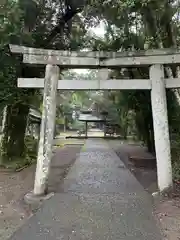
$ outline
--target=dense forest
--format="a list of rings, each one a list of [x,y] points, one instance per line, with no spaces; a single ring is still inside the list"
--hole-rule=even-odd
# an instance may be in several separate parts
[[[20,56],[14,56],[10,53],[9,44],[16,44],[31,47],[35,47],[48,48],[62,50],[97,50],[114,51],[141,50],[161,48],[177,48],[180,44],[180,3],[176,0],[112,0],[90,0],[86,1],[64,0],[5,0],[0,3],[0,93],[0,109],[4,116],[4,123],[2,131],[1,150],[1,156],[3,160],[10,161],[14,158],[23,158],[29,154],[27,148],[26,129],[28,121],[29,110],[31,106],[41,109],[42,101],[42,95],[39,90],[29,89],[17,89],[17,77],[40,77],[44,76],[44,68],[30,67],[23,64]],[[100,94],[94,94],[87,92],[82,92],[58,93],[59,98],[58,109],[58,117],[57,122],[67,112],[71,111],[74,105],[82,107],[90,104],[89,100],[98,101],[102,108],[110,112],[111,116],[120,126],[124,137],[126,137],[128,126],[131,125],[136,128],[136,137],[145,143],[150,151],[154,152],[154,140],[150,93],[149,91],[141,91],[110,91]],[[178,90],[167,90],[167,96],[170,132],[172,149],[174,177],[180,177],[180,164],[178,147],[180,147],[180,117],[179,94]],[[111,77],[124,78],[147,78],[148,73],[148,69],[144,68],[129,68],[109,72]],[[80,77],[86,79],[92,79],[97,77],[96,71],[89,71],[83,75],[70,71],[61,74],[73,79]],[[179,68],[168,67],[166,70],[167,77],[172,76],[179,76]],[[93,33],[92,29],[100,25],[104,27],[104,36],[99,36]]]

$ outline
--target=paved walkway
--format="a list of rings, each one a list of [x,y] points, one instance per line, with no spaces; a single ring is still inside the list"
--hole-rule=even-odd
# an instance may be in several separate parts
[[[61,240],[143,240],[162,240],[154,219],[152,215],[152,205],[150,196],[144,190],[129,171],[125,168],[124,164],[120,161],[115,152],[110,149],[105,141],[101,140],[87,140],[79,157],[70,171],[64,182],[63,187],[60,192],[55,194],[55,196],[45,202],[41,208],[20,230],[15,233],[11,240]]]

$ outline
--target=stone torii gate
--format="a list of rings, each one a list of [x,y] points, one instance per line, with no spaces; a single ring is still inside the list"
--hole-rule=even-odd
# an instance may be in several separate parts
[[[147,89],[151,91],[151,98],[154,130],[157,165],[158,184],[160,192],[172,186],[172,175],[171,156],[167,110],[166,93],[166,88],[180,88],[180,79],[174,78],[165,79],[164,74],[164,65],[169,64],[180,64],[180,51],[172,49],[154,50],[135,52],[78,52],[60,51],[29,48],[21,46],[10,45],[10,48],[13,53],[19,53],[23,54],[23,62],[27,64],[37,64],[46,65],[45,79],[30,78],[22,79],[18,78],[18,87],[23,88],[44,88],[44,92],[43,107],[41,129],[36,172],[34,188],[32,195],[36,197],[45,195],[47,191],[47,184],[52,153],[52,145],[55,121],[56,105],[56,95],[57,89],[64,90],[108,90],[143,89]],[[100,80],[59,80],[60,74],[58,65],[64,68],[95,68],[100,69]],[[108,79],[108,73],[105,69],[115,69],[134,66],[149,66],[149,79]]]

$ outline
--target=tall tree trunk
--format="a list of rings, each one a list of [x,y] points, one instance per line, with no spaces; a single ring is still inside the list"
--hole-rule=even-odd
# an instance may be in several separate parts
[[[29,107],[21,102],[19,102],[13,105],[8,105],[7,108],[6,121],[3,133],[1,145],[1,153],[4,160],[10,160],[14,158],[20,158],[24,156],[25,144],[24,140],[29,110]]]
[[[3,110],[2,124],[2,128],[1,131],[3,132],[5,128],[6,121],[7,111],[7,106],[5,106]]]

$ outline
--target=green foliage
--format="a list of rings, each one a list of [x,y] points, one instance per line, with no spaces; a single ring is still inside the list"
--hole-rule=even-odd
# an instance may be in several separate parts
[[[174,134],[172,139],[172,134],[171,137],[171,148],[172,160],[173,172],[173,176],[175,180],[180,180],[180,150],[179,152],[180,146],[180,142],[179,133],[175,134]]]
[[[85,130],[85,123],[78,121],[74,121],[72,125],[71,124],[72,129],[79,130]]]
[[[65,123],[65,119],[63,118],[59,118],[57,119],[56,120],[56,124],[64,124]]]
[[[27,162],[29,161],[30,163],[34,161],[35,160],[37,156],[38,144],[38,140],[33,137],[29,136],[26,136],[25,139],[25,154],[26,158],[25,156]]]
[[[78,40],[82,40],[82,44],[84,43],[85,29],[83,28],[81,19],[77,17],[75,23],[66,29],[67,26],[62,26],[61,36],[56,32],[57,37],[58,38],[46,41],[52,29],[53,30],[55,24],[58,24],[57,20],[64,12],[66,6],[65,1],[61,1],[61,2],[53,0],[50,5],[49,1],[43,1],[43,5],[41,5],[41,0],[38,4],[33,0],[24,0],[12,1],[8,0],[1,4],[0,2],[0,33],[1,37],[0,46],[0,63],[1,67],[0,72],[0,109],[7,105],[12,107],[20,102],[26,105],[28,111],[30,105],[34,105],[39,108],[41,97],[37,96],[39,92],[34,90],[24,89],[17,89],[17,77],[43,77],[44,73],[44,68],[31,67],[23,65],[20,57],[16,57],[10,53],[8,45],[9,43],[32,46],[35,47],[46,47],[63,49],[70,46],[70,42],[73,38],[72,48],[79,48],[80,45]],[[4,133],[1,149],[1,154],[10,160],[13,154],[15,158],[14,151],[16,149],[16,155],[23,156],[24,137],[28,112],[27,111],[25,116],[22,115],[21,128],[20,130],[18,124],[17,117],[9,115],[6,129]],[[19,129],[22,134],[14,134],[14,129]],[[71,27],[72,32],[76,37],[70,36],[68,31]],[[23,147],[16,148],[17,145]],[[77,27],[81,25],[81,29]]]
[[[180,180],[180,165],[179,161],[175,161],[177,162],[174,162],[173,167],[173,176],[174,180]]]
[[[101,11],[101,17],[106,19],[106,33],[104,39],[94,39],[94,45],[93,49],[103,50],[107,49],[116,51],[120,49],[123,50],[133,49],[156,48],[176,46],[175,33],[177,30],[172,34],[173,29],[177,27],[177,18],[175,27],[173,22],[174,20],[173,15],[178,12],[177,4],[176,0],[171,2],[164,0],[153,2],[155,1],[117,1],[112,2],[104,0],[103,7],[105,7],[98,10]],[[128,91],[115,94],[121,96],[118,102],[117,107],[120,109],[119,114],[120,121],[122,126],[126,123],[128,110],[132,110],[136,112],[135,119],[139,137],[141,139],[148,145],[149,149],[154,149],[153,143],[154,143],[152,115],[150,97],[150,93],[146,91]],[[167,91],[169,119],[169,123],[171,132],[179,131],[180,120],[179,119],[180,108],[172,91]],[[111,75],[121,78],[148,78],[148,69],[129,69],[124,72],[116,71]]]
[[[32,137],[30,136],[26,136],[25,141],[25,147],[24,156],[20,157],[13,157],[12,161],[7,161],[5,158],[1,159],[1,167],[3,167],[7,169],[15,170],[16,171],[20,169],[28,166],[36,162],[37,156],[38,141]]]

